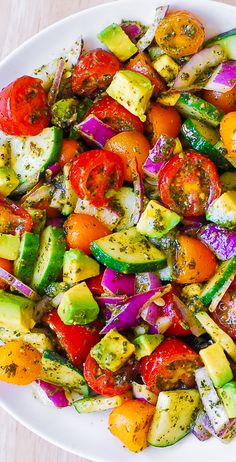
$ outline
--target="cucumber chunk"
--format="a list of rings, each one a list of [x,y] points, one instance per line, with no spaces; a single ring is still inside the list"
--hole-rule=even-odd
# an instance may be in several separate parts
[[[236,58],[236,28],[233,29],[228,31],[211,38],[205,43],[205,47],[210,47],[216,44],[219,44],[225,52],[228,58],[231,59],[235,60]]]
[[[109,397],[104,396],[100,395],[82,399],[74,402],[73,405],[78,413],[88,413],[95,412],[104,411],[118,407],[122,405],[124,401],[131,399],[132,399],[132,393],[130,392],[125,393],[127,394],[117,396]]]
[[[18,259],[14,263],[14,272],[15,276],[19,278],[23,283],[30,285],[34,268],[35,258],[38,252],[39,244],[39,235],[28,232],[25,232],[22,238],[20,246],[19,255]]]
[[[218,269],[215,274],[208,282],[204,287],[202,293],[201,291],[200,299],[203,303],[205,305],[209,304],[211,301],[217,294],[222,288],[225,283],[231,275],[235,272],[236,272],[236,257],[232,257],[232,258],[221,263]]]
[[[6,343],[13,340],[17,340],[21,339],[26,342],[30,344],[35,348],[42,353],[45,350],[53,350],[54,348],[51,340],[46,330],[37,328],[32,329],[30,332],[25,332],[20,330],[16,330],[10,329],[4,327],[0,327],[0,340]]]
[[[110,268],[122,273],[131,273],[158,270],[166,265],[166,259],[165,255],[143,236],[134,227],[127,230],[118,232],[92,242],[91,246],[91,250],[96,259],[106,266],[110,267]]]
[[[208,124],[212,125],[213,127],[217,127],[220,123],[224,115],[224,112],[213,105],[198,97],[189,93],[183,93],[178,100],[177,105],[176,103],[176,108],[183,116],[193,118]]]

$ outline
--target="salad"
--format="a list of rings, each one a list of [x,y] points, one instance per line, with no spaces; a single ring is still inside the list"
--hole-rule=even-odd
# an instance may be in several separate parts
[[[133,20],[110,24],[97,35],[103,48],[88,50],[82,39],[78,39],[69,51],[28,76],[19,77],[0,91],[0,338],[0,380],[17,385],[32,385],[34,395],[46,404],[59,408],[72,407],[79,413],[109,411],[108,428],[130,451],[138,452],[149,446],[164,447],[174,444],[191,432],[202,442],[214,436],[224,443],[236,435],[236,94],[236,28],[206,40],[204,26],[192,12],[162,6],[156,9],[152,24],[148,27]]]

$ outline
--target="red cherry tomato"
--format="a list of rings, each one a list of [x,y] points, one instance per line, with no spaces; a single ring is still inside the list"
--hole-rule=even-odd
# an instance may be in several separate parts
[[[103,272],[105,271],[103,271],[97,276],[95,276],[90,278],[86,280],[86,283],[91,292],[95,295],[101,295],[104,291],[104,290],[101,284],[103,276]]]
[[[49,111],[47,103],[47,94],[42,86],[41,80],[28,76],[22,76],[11,83],[0,92],[0,129],[6,133],[12,135],[26,136],[39,134],[42,130],[48,126],[50,119]]]
[[[70,171],[70,181],[75,192],[82,198],[88,199],[92,205],[99,207],[107,205],[110,202],[109,193],[113,191],[118,191],[122,186],[124,179],[124,165],[122,160],[119,155],[116,154],[109,151],[101,150],[92,150],[81,154],[72,164]]]
[[[124,131],[138,131],[143,133],[144,129],[144,125],[137,116],[133,115],[126,109],[112,98],[108,95],[101,98],[96,102],[92,106],[87,115],[94,114],[98,118],[119,132]]]
[[[219,303],[216,309],[212,314],[213,319],[221,328],[233,338],[236,339],[236,277],[233,282]]]
[[[159,179],[159,189],[162,202],[168,208],[184,216],[199,216],[204,214],[211,203],[213,201],[219,197],[221,192],[219,175],[215,166],[209,159],[195,152],[185,152],[187,153],[177,155],[168,161],[161,171]]]
[[[137,374],[137,363],[135,360],[131,359],[120,369],[116,372],[112,372],[108,370],[102,369],[100,367],[93,357],[89,354],[86,359],[84,366],[84,376],[88,384],[92,390],[99,394],[106,396],[111,396],[120,395],[126,392],[132,388],[131,381]]]
[[[154,352],[149,356],[142,358],[141,363],[141,372],[144,382],[151,391],[157,394],[162,390],[171,390],[179,388],[182,384],[190,388],[195,385],[194,370],[201,366],[201,361],[199,355],[183,342],[180,339],[168,338],[158,346]]]
[[[181,314],[174,300],[172,291],[171,293],[165,294],[163,298],[165,301],[165,305],[162,309],[162,316],[166,316],[171,319],[172,323],[171,325],[165,333],[165,335],[170,336],[183,336],[190,335],[191,331],[188,329],[184,328],[184,322]]]
[[[95,49],[90,51],[80,58],[74,69],[72,77],[72,91],[80,95],[92,96],[98,91],[106,89],[111,82],[116,72],[120,70],[121,65],[118,59],[112,54],[102,49]]]
[[[218,108],[223,110],[226,114],[230,112],[236,111],[236,84],[232,89],[224,93],[215,91],[207,90],[204,91],[203,96],[206,101],[212,104]]]
[[[99,332],[101,329],[101,325],[99,321],[94,322],[85,326],[75,325],[65,325],[61,320],[58,314],[56,309],[44,316],[43,320],[52,330],[56,334],[58,341],[60,345],[66,352],[70,359],[74,365],[78,366],[82,365],[90,351],[93,346],[100,341],[100,337]]]
[[[0,197],[0,233],[6,233],[13,234],[18,233],[22,234],[26,231],[29,232],[33,225],[33,221],[29,213],[24,209],[20,206],[1,196]]]

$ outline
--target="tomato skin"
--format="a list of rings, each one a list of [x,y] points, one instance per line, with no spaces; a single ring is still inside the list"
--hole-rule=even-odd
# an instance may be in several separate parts
[[[228,152],[236,159],[236,139],[235,135],[236,127],[236,110],[235,112],[231,112],[225,115],[222,120],[220,126],[220,132],[223,143]]]
[[[109,86],[116,72],[120,70],[121,64],[115,56],[109,52],[99,48],[90,51],[80,58],[73,71],[72,80],[72,91],[77,94],[90,97],[99,91],[104,90]]]
[[[145,384],[152,392],[157,394],[162,390],[173,390],[178,388],[182,383],[189,388],[195,386],[194,370],[201,366],[201,361],[199,355],[183,342],[181,340],[173,338],[168,338],[158,346],[154,352],[149,356],[142,358],[141,363],[141,374]]]
[[[25,231],[29,232],[33,226],[33,222],[32,218],[28,212],[23,208],[19,205],[14,203],[0,195],[0,232],[3,233],[15,234],[18,233],[22,235]]]
[[[41,371],[41,354],[31,345],[21,340],[13,340],[2,346],[0,346],[0,380],[9,383],[17,385],[27,385],[31,383],[36,380],[39,376]]]
[[[154,84],[154,96],[155,96],[161,91],[165,91],[166,87],[165,83],[163,82],[161,78],[155,70],[152,65],[152,62],[149,56],[144,52],[139,52],[134,58],[130,59],[127,65],[126,64],[126,69],[134,71],[146,76],[151,82],[153,86]]]
[[[61,320],[58,314],[56,309],[43,316],[43,322],[45,322],[56,335],[59,343],[61,347],[65,350],[70,359],[74,365],[78,366],[82,365],[90,351],[90,350],[95,344],[99,342],[101,337],[99,333],[102,327],[99,321],[94,322],[85,326],[75,325],[65,325]]]
[[[107,193],[110,191],[118,191],[122,186],[124,179],[124,163],[118,155],[109,151],[98,149],[96,150],[88,151],[83,153],[72,163],[69,176],[71,184],[75,192],[83,199],[88,199],[93,206],[100,207],[108,205],[111,199]]]
[[[172,292],[169,293],[163,296],[163,298],[165,301],[165,305],[162,309],[162,316],[166,316],[170,318],[172,322],[171,326],[169,327],[165,333],[166,336],[186,336],[191,334],[191,331],[182,327],[181,323],[183,323],[183,320],[180,312],[174,301],[173,294]]]
[[[72,213],[69,217],[64,224],[64,228],[66,233],[66,240],[68,248],[78,248],[84,251],[87,255],[91,253],[90,249],[90,245],[92,241],[108,235],[112,232],[95,217],[83,214],[78,214]]]
[[[93,357],[89,354],[86,359],[84,365],[84,376],[88,384],[92,390],[99,394],[106,396],[111,396],[120,395],[125,393],[132,388],[131,381],[133,377],[137,372],[137,365],[135,361],[131,359],[120,370],[115,373],[108,370],[102,369],[100,367],[97,363]]]
[[[11,261],[0,257],[0,268],[2,268],[10,273],[14,272],[13,271],[13,262]],[[0,289],[3,289],[7,287],[8,285],[5,281],[0,278]]]
[[[232,89],[227,92],[223,93],[215,91],[209,90],[205,90],[203,93],[203,98],[208,102],[212,104],[218,108],[223,110],[225,114],[229,113],[230,112],[236,111],[236,84]]]
[[[236,277],[225,294],[215,310],[211,315],[214,321],[227,333],[234,339],[236,339]]]
[[[182,124],[180,116],[178,112],[174,107],[170,107],[164,106],[158,103],[153,103],[147,113],[147,117],[146,126],[147,133],[149,133],[152,139],[152,145],[154,145],[157,140],[160,136],[164,134],[171,137],[176,138],[178,135]]]
[[[0,129],[9,135],[26,136],[33,136],[39,134],[42,130],[48,126],[50,119],[49,109],[47,103],[47,94],[43,87],[40,79],[35,78],[28,76],[22,76],[11,83],[0,92]]]
[[[217,264],[216,259],[214,255],[208,247],[198,239],[196,238],[184,235],[179,235],[177,239],[178,245],[177,250],[177,254],[175,266],[177,274],[176,282],[180,284],[187,284],[204,282],[211,278],[215,273],[217,268]]]
[[[65,164],[69,163],[74,160],[74,158],[78,155],[79,151],[79,142],[73,139],[64,139],[63,138],[62,145],[60,156],[58,160],[58,162],[62,168]]]
[[[103,294],[104,290],[101,284],[103,276],[104,271],[101,271],[99,275],[92,277],[86,280],[86,283],[93,295],[99,295]]]
[[[168,208],[186,217],[191,216],[200,216],[204,214],[211,203],[220,196],[221,192],[219,175],[215,166],[209,159],[193,151],[177,155],[170,159],[165,165],[160,172],[159,181],[159,190],[162,202]],[[205,192],[202,188],[205,187]]]
[[[98,118],[119,132],[125,131],[129,131],[133,130],[143,133],[144,129],[144,125],[138,117],[132,114],[125,108],[111,97],[107,95],[102,97],[92,105],[87,115],[94,114]]]
[[[133,181],[132,171],[130,166],[134,158],[136,158],[139,171],[143,175],[142,166],[149,154],[150,146],[149,142],[143,134],[139,132],[133,131],[127,132],[122,132],[118,134],[113,137],[105,144],[104,148],[117,154],[123,160],[124,166],[124,177],[126,181],[131,182]]]

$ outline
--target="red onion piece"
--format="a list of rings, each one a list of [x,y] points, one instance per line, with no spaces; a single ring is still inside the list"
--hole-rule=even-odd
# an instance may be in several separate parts
[[[117,131],[112,128],[108,125],[103,122],[95,116],[96,115],[91,114],[83,120],[80,124],[76,124],[74,127],[84,138],[94,143],[101,148],[105,145],[108,140],[117,134]]]
[[[192,333],[197,337],[201,336],[202,335],[206,332],[194,315],[189,309],[177,296],[173,294],[173,299],[175,303],[176,306],[180,312],[184,321],[185,321]]]
[[[36,301],[40,299],[40,297],[37,293],[14,276],[4,269],[0,267],[0,278],[19,292],[26,297],[32,300]]]
[[[205,83],[204,89],[216,91],[223,93],[230,91],[235,85],[236,83],[236,60],[230,60],[232,61],[227,61],[220,64],[214,72],[206,84]]]
[[[189,91],[189,87],[191,87],[199,76],[205,71],[211,68],[219,65],[226,57],[223,50],[220,45],[215,45],[211,47],[204,49],[192,56],[188,62],[183,66],[178,74],[172,87],[172,90],[178,91],[181,90]]]
[[[198,234],[198,238],[211,249],[219,260],[227,260],[235,256],[236,256],[236,230],[229,230],[220,226],[213,224],[209,224],[202,229]]]
[[[155,14],[153,22],[147,30],[145,34],[141,37],[137,44],[139,51],[144,51],[152,42],[154,38],[156,30],[157,27],[163,18],[164,18],[168,11],[169,7],[167,6],[161,6],[157,8],[156,9]]]
[[[236,431],[236,418],[230,418],[228,422],[225,426],[225,428],[218,432],[215,431],[210,420],[209,415],[205,414],[203,422],[206,430],[207,431],[213,436],[217,437],[219,439],[224,441],[228,441],[232,439],[235,435]]]
[[[150,325],[149,329],[149,333],[152,334],[164,334],[172,324],[172,320],[167,316],[161,316],[157,318],[155,325]]]
[[[156,273],[152,272],[146,272],[144,273],[137,273],[135,276],[135,285],[136,293],[140,293],[144,292],[161,287],[163,285],[162,284],[159,277]]]
[[[70,403],[66,396],[64,389],[55,385],[49,383],[42,380],[36,380],[36,382],[45,393],[48,399],[51,401],[54,406],[58,408],[62,408],[70,406]]]
[[[157,401],[157,395],[156,395],[148,389],[146,385],[137,383],[133,381],[132,384],[132,389],[134,398],[146,402],[148,402],[153,405],[156,405]]]
[[[62,168],[61,165],[57,162],[53,164],[48,166],[46,172],[46,176],[48,179],[52,179],[53,178],[60,172]]]
[[[64,218],[56,217],[54,218],[47,218],[46,222],[46,226],[53,226],[57,228],[59,228],[63,227],[63,225],[65,221],[65,219]]]
[[[121,24],[121,27],[131,40],[135,40],[136,39],[140,36],[142,32],[142,28],[141,25],[136,22],[125,22]]]
[[[135,276],[132,274],[122,274],[115,271],[109,268],[106,268],[104,272],[101,284],[105,291],[108,291],[115,295],[120,295],[124,294],[128,296],[130,296],[134,295],[135,289]]]
[[[134,192],[136,196],[137,200],[137,203],[136,212],[133,217],[134,224],[138,222],[144,209],[144,187],[141,173],[140,173],[136,157],[135,157],[131,163],[130,162],[130,167],[132,172],[133,182]]]
[[[84,214],[92,216],[94,216],[97,218],[103,223],[111,230],[112,230],[117,227],[117,226],[120,221],[122,216],[121,212],[114,210],[111,206],[97,207],[93,206],[88,200],[84,199],[78,198],[74,212],[77,213]]]
[[[154,179],[158,179],[159,173],[161,169],[165,164],[172,156],[176,143],[174,139],[166,135],[161,135],[151,150],[150,149],[149,155],[143,165],[143,170],[146,175]]]
[[[60,85],[63,73],[64,72],[65,62],[62,58],[58,62],[58,63],[54,79],[48,94],[48,105],[51,106],[54,104],[57,98],[57,96],[59,92]]]
[[[211,432],[209,432],[205,426],[205,417],[206,415],[204,411],[200,411],[202,412],[199,412],[193,426],[192,427],[192,433],[196,436],[198,440],[202,441],[206,441],[207,440],[212,436]]]

